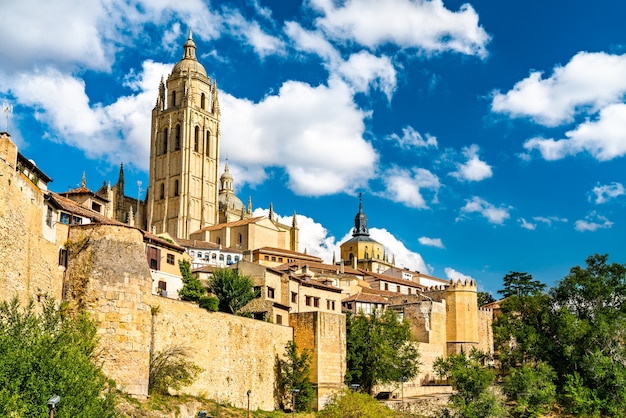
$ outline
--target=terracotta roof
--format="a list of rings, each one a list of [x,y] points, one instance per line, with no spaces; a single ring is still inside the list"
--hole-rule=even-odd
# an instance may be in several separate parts
[[[377,280],[383,280],[387,282],[418,288],[425,289],[425,287],[414,281],[403,279],[398,278],[381,274],[361,270],[362,274],[367,277],[367,276],[375,278]]]
[[[208,231],[218,230],[227,227],[232,227],[241,226],[257,222],[265,217],[261,216],[252,218],[239,220],[226,223],[223,223],[205,227],[193,233]]]
[[[366,293],[360,292],[350,296],[342,300],[342,302],[349,302],[356,301],[360,302],[379,303],[385,304],[389,305],[390,303],[387,299],[379,295],[371,293]]]
[[[144,241],[151,242],[161,246],[167,247],[175,250],[181,252],[181,253],[185,251],[185,248],[179,245],[175,242],[171,242],[166,239],[145,231],[141,230],[144,237]]]
[[[220,245],[207,241],[197,240],[193,240],[178,238],[174,238],[174,239],[178,245],[188,248],[209,249],[220,249],[221,247]]]
[[[288,270],[291,268],[301,268],[305,266],[312,270],[316,270],[325,272],[354,275],[363,276],[363,274],[360,270],[356,270],[351,267],[347,266],[334,265],[330,264],[312,262],[304,261],[295,261],[290,263],[286,263],[273,268],[284,271]]]
[[[89,219],[93,222],[97,223],[113,225],[121,225],[128,226],[127,224],[108,218],[100,214],[100,213],[84,207],[80,205],[72,200],[53,192],[49,192],[48,196],[48,200],[53,202],[59,208],[74,215]]]
[[[290,279],[294,279],[298,281],[303,286],[308,287],[312,287],[320,289],[327,290],[339,293],[341,293],[342,289],[337,287],[325,284],[313,278],[304,278],[296,276],[290,276]]]
[[[322,262],[321,258],[303,253],[291,250],[274,247],[262,247],[257,249],[252,252],[259,252],[271,254],[276,254],[297,256],[297,257],[310,259],[312,261]]]

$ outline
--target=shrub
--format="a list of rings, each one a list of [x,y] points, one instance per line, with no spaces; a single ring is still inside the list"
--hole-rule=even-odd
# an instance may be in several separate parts
[[[199,299],[199,305],[200,307],[212,312],[215,312],[219,310],[219,300],[215,297],[208,296],[204,296]]]
[[[169,394],[169,389],[177,390],[192,383],[201,369],[196,365],[188,360],[189,354],[187,348],[177,345],[167,347],[162,351],[156,353],[150,361],[149,380],[149,391],[155,393],[166,395]]]
[[[334,395],[324,409],[317,415],[321,418],[394,418],[404,416],[400,413],[392,410],[379,402],[370,395],[360,392],[351,391],[347,389]]]

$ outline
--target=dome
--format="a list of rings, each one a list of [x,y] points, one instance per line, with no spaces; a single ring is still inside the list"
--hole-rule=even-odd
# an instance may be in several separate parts
[[[190,72],[194,72],[199,73],[206,77],[207,77],[206,71],[202,64],[197,61],[195,54],[196,45],[193,41],[191,32],[190,30],[188,38],[184,46],[184,54],[182,59],[173,67],[172,73]]]
[[[245,210],[245,207],[241,200],[235,195],[231,193],[223,193],[218,196],[218,206],[220,210],[227,210],[233,212],[233,211],[239,213],[243,210]]]

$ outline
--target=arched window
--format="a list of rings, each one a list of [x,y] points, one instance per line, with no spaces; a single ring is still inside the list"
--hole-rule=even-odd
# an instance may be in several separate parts
[[[200,131],[200,128],[197,126],[196,125],[194,132],[194,150],[195,152],[199,152]]]
[[[179,181],[177,180],[175,180],[174,185],[174,196],[179,196]]]
[[[221,238],[218,238],[217,240],[217,244],[220,245],[221,245]]]
[[[235,256],[234,259],[235,263],[239,261],[240,257],[239,259],[239,256]]]
[[[200,101],[201,109],[205,109],[205,95],[206,94],[202,93],[200,99]]]
[[[176,106],[176,91],[172,91],[172,101],[171,106]]]
[[[162,154],[166,153],[167,149],[167,144],[169,131],[167,127],[166,127],[163,132],[162,148],[160,153]]]
[[[165,187],[164,183],[161,183],[160,186],[160,199],[164,199],[165,195]]]
[[[232,263],[232,259],[231,255],[228,255],[227,258],[227,264],[231,264]]]
[[[208,156],[209,156],[210,150],[210,133],[208,130],[206,133],[205,150],[205,155]]]
[[[242,234],[239,234],[238,239],[239,244],[242,244]]]
[[[212,260],[216,260],[217,256],[217,255],[216,253],[212,253],[211,258]]]
[[[224,261],[224,255],[222,254],[220,254],[219,259],[220,261]]]
[[[179,123],[176,127],[175,134],[175,151],[181,150],[180,149],[180,141],[181,127]]]

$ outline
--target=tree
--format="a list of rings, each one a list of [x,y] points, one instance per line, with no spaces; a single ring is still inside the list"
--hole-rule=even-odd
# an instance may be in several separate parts
[[[482,292],[482,291],[477,293],[477,298],[478,306],[480,307],[485,305],[496,301],[496,299],[488,292]]]
[[[107,379],[98,365],[95,353],[97,342],[95,325],[86,314],[81,314],[74,316],[66,313],[49,298],[45,298],[40,308],[32,301],[22,308],[17,299],[0,302],[0,417],[40,417],[48,415],[47,401],[53,394],[62,397],[54,412],[56,417],[116,417],[114,383]]]
[[[209,283],[209,289],[219,300],[219,311],[236,314],[247,304],[253,299],[259,295],[255,292],[251,278],[247,275],[243,275],[237,270],[227,269],[218,269],[214,271]]]
[[[455,391],[450,397],[450,401],[456,412],[455,416],[462,418],[476,418],[499,417],[504,416],[504,407],[501,401],[490,389],[493,384],[495,377],[494,371],[483,366],[482,361],[483,354],[473,349],[469,356],[464,353],[450,355],[446,359],[438,358],[433,365],[435,372],[441,377],[448,378]]]
[[[189,261],[185,260],[179,260],[179,266],[182,276],[183,286],[178,293],[181,299],[187,301],[198,302],[206,293],[206,289],[197,278],[192,275]]]
[[[169,394],[169,389],[178,390],[193,383],[201,368],[188,360],[190,351],[186,348],[178,345],[168,347],[162,351],[158,352],[150,359],[149,378],[149,392],[164,395]]]
[[[366,316],[362,311],[355,315],[348,315],[346,319],[347,337],[347,370],[345,380],[346,384],[359,384],[363,391],[370,394],[374,385],[400,381],[402,379],[410,379],[417,375],[419,368],[419,353],[411,335],[409,322],[405,320],[400,321],[396,312],[392,310],[387,310]]]
[[[556,386],[554,383],[556,376],[551,366],[544,362],[539,362],[534,365],[525,365],[511,370],[511,373],[504,378],[503,390],[508,400],[513,402],[510,411],[514,416],[518,417],[527,418],[538,417],[550,410],[556,400]]]
[[[614,263],[608,264],[608,255],[594,255],[587,258],[586,267],[574,266],[565,278],[559,282],[551,292],[552,333],[555,344],[550,350],[552,365],[557,373],[565,406],[573,412],[593,415],[620,416],[626,408],[626,302],[626,265]]]
[[[285,348],[285,355],[283,359],[277,359],[277,380],[278,392],[283,401],[292,402],[295,400],[295,405],[291,406],[297,411],[309,411],[315,396],[315,392],[310,380],[311,357],[312,357],[310,350],[303,350],[299,355],[295,342],[289,341]]]
[[[533,276],[527,273],[514,272],[510,272],[503,277],[504,289],[497,291],[505,298],[512,296],[519,296],[517,297],[535,295],[542,292],[545,288],[546,285],[537,280],[533,280]]]

